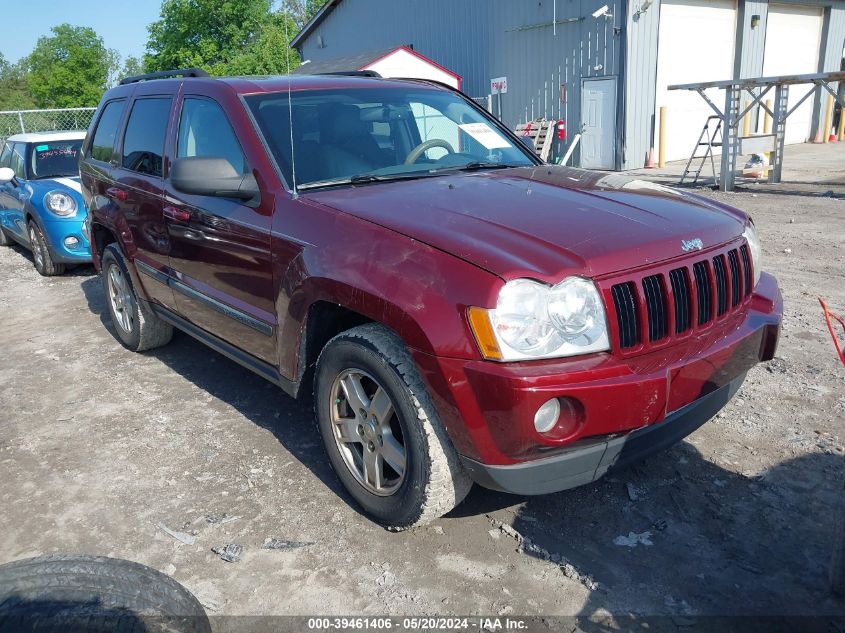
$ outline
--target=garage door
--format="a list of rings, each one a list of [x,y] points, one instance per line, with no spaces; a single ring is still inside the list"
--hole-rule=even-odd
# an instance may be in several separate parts
[[[770,5],[768,14],[763,69],[764,76],[817,73],[818,67],[822,22],[822,12],[821,8],[781,5]],[[810,137],[813,108],[813,97],[806,100],[787,120],[785,143],[803,143]],[[790,89],[789,103],[791,108],[810,89],[810,85],[792,85]]]
[[[660,106],[667,106],[667,127],[666,150],[667,160],[687,159],[691,154],[705,121],[713,112],[696,92],[666,90],[668,85],[728,79],[732,78],[736,27],[736,2],[729,1],[664,0],[661,5],[658,46],[656,105],[658,117]],[[724,91],[710,90],[705,93],[721,108],[724,104]],[[659,146],[659,122],[655,120],[655,147]]]

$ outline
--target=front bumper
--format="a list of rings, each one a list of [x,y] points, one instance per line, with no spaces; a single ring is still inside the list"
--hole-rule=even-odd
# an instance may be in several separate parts
[[[652,451],[641,447],[654,445],[656,451],[687,435],[718,411],[738,387],[747,372],[758,363],[773,358],[778,342],[783,306],[775,278],[764,273],[746,307],[672,346],[626,358],[609,353],[545,361],[506,363],[446,358],[415,353],[441,418],[469,473],[482,485],[511,492],[538,493],[564,489],[594,480],[611,467]],[[568,399],[580,405],[577,421],[557,434],[539,434],[534,427],[534,416],[540,406],[551,398]],[[631,443],[622,456],[617,454],[625,443]],[[526,483],[524,477],[537,479],[536,483]]]
[[[556,456],[507,466],[490,466],[462,456],[464,467],[476,483],[490,489],[525,495],[545,494],[568,489],[593,482],[614,469],[621,469],[676,443],[697,429],[722,409],[738,390],[745,378],[745,373],[727,384],[666,417],[663,421],[626,434],[585,441]]]
[[[55,263],[74,264],[83,264],[92,262],[91,251],[89,241],[84,231],[84,218],[80,220],[65,220],[43,221],[42,224],[51,257]],[[65,240],[69,237],[75,237],[78,241],[77,245],[70,247],[66,245]]]

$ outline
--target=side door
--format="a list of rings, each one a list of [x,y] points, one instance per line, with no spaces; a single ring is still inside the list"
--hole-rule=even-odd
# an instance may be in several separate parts
[[[10,231],[9,227],[6,226],[8,219],[8,215],[7,211],[11,203],[11,193],[15,186],[10,182],[0,184],[0,225]],[[12,142],[6,141],[0,149],[0,168],[6,168],[10,167],[12,147]]]
[[[262,360],[276,364],[275,330],[276,324],[270,244],[271,199],[254,208],[238,199],[190,194],[177,191],[168,180],[166,184],[164,213],[170,244],[170,264],[176,278],[173,284],[178,311],[192,323]],[[178,124],[173,138],[175,158],[206,157],[226,158],[239,173],[248,174],[251,168],[243,149],[243,144],[220,103],[206,96],[185,94],[179,105]],[[268,199],[266,192],[262,191],[262,198]]]
[[[120,212],[119,216],[125,224],[121,229],[147,295],[153,300],[171,309],[176,309],[174,295],[168,284],[170,245],[162,212],[163,207],[165,146],[174,98],[170,95],[144,95],[135,97],[131,104],[124,132],[117,151],[118,160],[112,171],[114,183],[106,192]]]
[[[10,143],[9,165],[15,173],[18,184],[16,185],[10,182],[3,186],[3,197],[0,203],[3,208],[3,216],[2,220],[3,228],[9,233],[25,243],[29,242],[24,210],[26,198],[26,192],[24,186],[26,178],[26,162],[27,144],[22,142]]]
[[[588,169],[600,169],[613,170],[615,161],[616,115],[616,82],[614,78],[589,78],[582,81],[582,106],[581,117],[582,121],[581,154],[580,167]]]

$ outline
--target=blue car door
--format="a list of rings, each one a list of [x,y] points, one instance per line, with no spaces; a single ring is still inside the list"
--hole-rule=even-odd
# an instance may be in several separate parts
[[[12,194],[14,187],[11,183],[0,184],[0,226],[7,228],[8,216],[7,209],[12,205]],[[12,146],[12,142],[6,142],[3,146],[0,152],[0,168],[5,167],[10,167],[11,160]]]
[[[3,162],[0,166],[9,166],[14,170],[18,181],[17,185],[10,182],[0,186],[0,222],[6,232],[28,242],[24,214],[25,192],[24,188],[26,143],[8,143],[1,157],[8,160],[8,165]]]

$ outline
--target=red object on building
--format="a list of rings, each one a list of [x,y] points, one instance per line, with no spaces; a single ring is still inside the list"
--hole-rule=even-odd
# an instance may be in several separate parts
[[[532,122],[528,122],[523,132],[523,137],[529,137],[532,129]]]
[[[564,120],[559,120],[557,123],[558,138],[560,141],[564,141],[566,137],[565,122]]]

